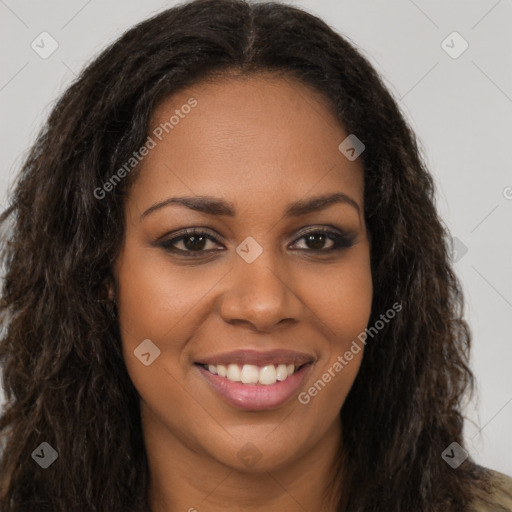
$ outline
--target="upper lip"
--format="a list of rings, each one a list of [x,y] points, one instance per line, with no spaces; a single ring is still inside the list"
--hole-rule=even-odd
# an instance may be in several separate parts
[[[258,366],[262,366],[270,364],[293,364],[297,367],[313,361],[314,357],[310,354],[282,349],[276,349],[268,351],[260,351],[249,349],[242,349],[234,351],[203,357],[197,364],[215,365],[226,364],[250,364]]]

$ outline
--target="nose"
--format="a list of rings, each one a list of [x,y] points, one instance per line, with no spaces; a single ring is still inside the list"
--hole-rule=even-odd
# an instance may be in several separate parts
[[[227,276],[227,287],[222,295],[220,302],[220,314],[225,322],[235,325],[245,325],[255,331],[272,331],[282,327],[286,324],[291,325],[298,322],[303,312],[304,304],[294,288],[294,284],[289,272],[284,271],[283,267],[278,265],[276,258],[268,251],[264,251],[253,263],[248,263],[237,255],[234,256],[235,260],[234,266]]]

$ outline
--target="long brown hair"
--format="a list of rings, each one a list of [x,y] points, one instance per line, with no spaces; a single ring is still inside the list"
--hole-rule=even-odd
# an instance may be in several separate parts
[[[298,8],[272,2],[252,5],[242,0],[199,0],[173,7],[132,28],[91,63],[58,101],[22,168],[9,205],[0,218],[4,280],[2,289],[0,359],[7,402],[1,418],[0,503],[2,512],[36,510],[106,512],[147,508],[148,467],[140,423],[139,398],[125,368],[117,319],[101,299],[102,285],[110,275],[124,235],[123,201],[138,169],[99,199],[96,192],[146,140],[149,118],[159,100],[213,74],[272,72],[292,77],[322,93],[340,124],[364,142],[365,221],[372,238],[371,259],[374,293],[370,325],[396,301],[403,311],[368,343],[360,371],[340,413],[351,484],[346,493],[350,512],[462,511],[485,482],[483,473],[469,458],[455,471],[440,456],[453,441],[463,445],[461,405],[467,391],[472,389],[473,377],[467,365],[471,336],[463,316],[463,296],[451,266],[448,233],[434,206],[434,183],[420,156],[416,138],[374,69],[355,47],[319,19]],[[57,450],[58,460],[43,471],[30,455],[44,441]]]

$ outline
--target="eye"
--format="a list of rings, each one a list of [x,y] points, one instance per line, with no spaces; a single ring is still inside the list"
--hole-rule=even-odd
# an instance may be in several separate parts
[[[207,247],[210,245],[220,245],[216,237],[207,232],[196,229],[183,230],[180,235],[163,241],[158,244],[163,248],[168,251],[192,257],[199,256],[215,251],[222,250],[222,248]],[[342,232],[337,232],[324,229],[312,228],[294,241],[291,246],[296,245],[299,241],[304,240],[306,247],[298,247],[297,250],[321,253],[325,253],[350,247],[354,244],[354,237]],[[325,246],[326,242],[330,242],[326,248]]]
[[[189,256],[200,255],[205,252],[210,252],[217,249],[207,248],[208,244],[217,241],[215,237],[206,232],[192,229],[188,230],[185,230],[181,235],[168,240],[163,241],[159,245],[165,249],[175,252],[180,252]],[[177,248],[180,243],[183,248]]]
[[[344,233],[340,233],[328,230],[315,228],[303,234],[297,241],[304,240],[306,247],[299,248],[299,250],[318,252],[327,252],[350,247],[354,244],[354,237]],[[326,248],[325,243],[330,240],[331,244]]]

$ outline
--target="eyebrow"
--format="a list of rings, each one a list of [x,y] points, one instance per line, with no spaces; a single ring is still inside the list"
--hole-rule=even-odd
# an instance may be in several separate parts
[[[142,213],[141,220],[150,214],[164,207],[171,205],[181,205],[193,210],[201,212],[210,215],[235,217],[235,208],[233,203],[209,196],[184,196],[182,197],[173,197],[157,203],[152,206]],[[299,216],[319,211],[324,209],[334,204],[347,204],[351,206],[360,214],[360,207],[356,201],[344,193],[336,193],[332,194],[327,194],[299,200],[288,205],[284,215],[286,218]]]

